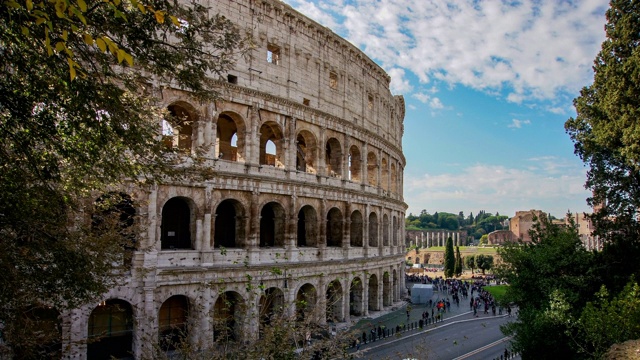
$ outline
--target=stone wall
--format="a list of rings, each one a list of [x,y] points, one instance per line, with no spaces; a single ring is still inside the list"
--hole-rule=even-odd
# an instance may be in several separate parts
[[[254,37],[255,45],[246,58],[239,58],[236,68],[218,82],[221,100],[210,103],[197,103],[187,93],[163,84],[155,84],[159,102],[180,120],[158,120],[167,144],[201,156],[199,177],[142,188],[122,187],[135,204],[141,228],[139,247],[133,252],[132,268],[122,285],[108,292],[98,306],[90,304],[62,315],[65,358],[84,359],[99,351],[109,351],[108,341],[117,341],[137,358],[143,358],[160,338],[180,329],[190,342],[206,347],[219,338],[216,324],[234,317],[233,338],[241,342],[259,336],[266,304],[276,300],[292,319],[300,315],[299,300],[304,299],[315,311],[314,322],[350,323],[352,317],[386,309],[399,300],[404,290],[404,217],[407,206],[402,197],[405,160],[402,150],[404,99],[389,92],[390,77],[362,52],[337,35],[277,0],[204,1],[214,12],[220,12]],[[123,309],[131,318],[132,328],[117,338],[86,344],[98,316],[106,316],[114,309]],[[191,318],[189,325],[167,315],[171,309]],[[193,164],[187,161],[179,166],[190,168]]]

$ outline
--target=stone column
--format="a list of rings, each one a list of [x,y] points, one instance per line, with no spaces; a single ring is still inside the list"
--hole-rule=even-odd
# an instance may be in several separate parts
[[[259,261],[259,241],[260,219],[259,205],[260,195],[259,191],[256,190],[252,192],[250,205],[249,230],[248,237],[246,241],[245,247],[247,250],[249,263],[255,263]]]
[[[297,120],[295,117],[285,117],[287,123],[285,127],[285,144],[284,161],[285,169],[290,171],[295,174],[297,169],[296,165],[297,157],[297,145],[295,127]]]
[[[259,130],[260,123],[259,112],[259,107],[255,104],[249,107],[249,117],[248,115],[249,122],[246,124],[247,132],[245,136],[245,150],[246,162],[250,164],[259,165],[259,155],[260,151],[259,146],[259,139],[260,135]]]
[[[362,312],[363,316],[368,316],[369,314],[368,304],[369,294],[369,278],[366,273],[362,273],[361,275],[363,280],[363,296],[361,300],[362,302]]]
[[[342,311],[344,316],[344,320],[342,320],[348,324],[349,324],[351,319],[350,318],[350,293],[349,280],[346,276],[341,282],[343,291],[342,292],[343,295],[341,300],[342,302]]]
[[[365,141],[362,148],[362,152],[361,156],[363,159],[361,163],[361,172],[362,176],[361,183],[365,185],[368,185],[368,145]]]
[[[290,197],[289,215],[286,227],[285,242],[285,246],[287,250],[287,256],[290,261],[297,261],[297,253],[295,250],[297,247],[296,239],[297,241],[297,202],[297,196],[295,193]]]
[[[161,209],[158,209],[157,201],[158,189],[157,185],[153,185],[148,193],[148,203],[147,207],[148,219],[149,223],[147,227],[148,231],[146,238],[146,243],[141,243],[141,248],[154,248],[158,251],[162,250],[161,249],[160,238],[156,235],[160,234],[160,224],[158,224],[158,219],[161,218]]]
[[[326,201],[324,198],[321,203],[318,219],[319,223],[318,236],[319,236],[317,244],[319,251],[319,260],[323,260],[325,256],[325,251],[327,247],[326,238],[327,214],[327,209]]]
[[[318,142],[318,150],[317,152],[318,156],[317,175],[329,176],[331,175],[327,172],[326,157],[326,127],[321,127],[320,130]]]
[[[207,115],[204,132],[204,145],[208,147],[206,153],[206,157],[217,159],[217,122],[219,114],[215,109],[215,104],[210,104],[207,108]]]
[[[317,293],[318,299],[316,304],[316,308],[318,315],[318,321],[321,325],[325,325],[327,322],[327,316],[326,311],[327,307],[326,290],[326,281],[324,276],[320,276],[318,280],[318,295]]]

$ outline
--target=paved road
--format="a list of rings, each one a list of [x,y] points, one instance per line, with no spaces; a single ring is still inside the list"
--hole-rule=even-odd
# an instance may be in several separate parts
[[[387,359],[391,360],[400,359],[458,360],[491,359],[499,358],[509,346],[509,339],[502,335],[499,326],[513,319],[503,315],[484,314],[481,310],[476,318],[469,309],[468,300],[460,302],[460,306],[452,305],[449,312],[444,315],[444,321],[428,325],[423,328],[396,334],[391,337],[374,342],[361,345],[360,350],[357,354],[366,359],[376,360]],[[412,305],[409,312],[409,320],[406,316],[407,305],[403,305],[386,314],[371,314],[373,318],[366,318],[359,321],[354,328],[365,331],[370,328],[380,326],[393,329],[398,324],[405,324],[418,321],[424,311],[432,311],[427,305]],[[447,295],[435,293],[433,298],[434,302]]]
[[[461,315],[441,325],[420,331],[403,333],[397,336],[365,345],[361,347],[360,351],[364,359],[378,360],[383,359],[401,359],[410,358],[436,360],[465,359],[492,359],[501,355],[508,346],[508,339],[501,333],[499,326],[511,320],[509,317],[503,316],[475,318],[470,315]]]

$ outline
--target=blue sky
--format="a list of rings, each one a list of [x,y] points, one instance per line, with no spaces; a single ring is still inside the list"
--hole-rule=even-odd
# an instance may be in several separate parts
[[[592,64],[604,38],[605,13],[609,3],[604,0],[564,1],[558,0],[521,1],[475,0],[285,0],[294,8],[332,30],[362,50],[392,76],[392,93],[404,95],[407,106],[403,147],[407,162],[404,174],[404,197],[409,207],[407,213],[419,214],[420,210],[475,213],[480,210],[512,216],[519,210],[540,209],[560,218],[567,212],[590,212],[585,199],[590,195],[584,188],[586,169],[573,152],[573,145],[564,129],[564,122],[575,114],[572,102],[582,87],[591,84],[593,77]]]

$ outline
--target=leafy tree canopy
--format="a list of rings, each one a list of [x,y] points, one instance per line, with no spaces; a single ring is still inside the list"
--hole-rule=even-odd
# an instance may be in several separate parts
[[[25,1],[7,0],[0,5],[0,51],[2,58],[0,69],[0,232],[0,323],[10,324],[26,305],[54,306],[59,309],[76,306],[102,293],[117,281],[117,272],[112,271],[114,262],[122,263],[123,249],[130,248],[135,241],[123,234],[122,212],[99,210],[102,230],[96,231],[95,221],[75,217],[79,210],[91,212],[98,195],[120,186],[124,178],[142,183],[155,181],[158,174],[178,175],[170,172],[169,150],[160,141],[160,119],[167,114],[155,104],[159,88],[153,84],[161,83],[188,90],[195,99],[208,100],[216,98],[214,79],[231,66],[243,43],[239,30],[224,17],[214,15],[197,3],[182,5],[176,1],[144,0],[87,2],[83,0]],[[5,328],[3,336],[10,343],[20,339],[11,337],[11,329]],[[116,209],[125,199],[110,202]],[[113,232],[104,227],[111,221]]]

